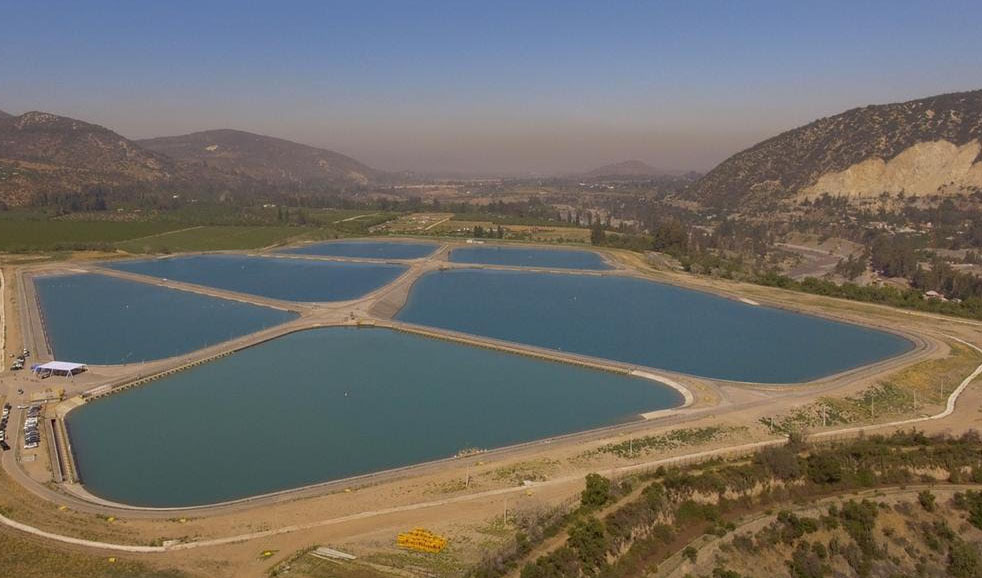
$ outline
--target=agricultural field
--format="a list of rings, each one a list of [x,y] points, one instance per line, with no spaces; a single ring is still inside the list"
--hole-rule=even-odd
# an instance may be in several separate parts
[[[375,227],[399,217],[402,213],[361,209],[319,209],[306,212],[307,224],[317,225],[326,229],[316,233],[322,238],[335,237],[339,234],[350,235],[368,235],[371,228]]]
[[[285,226],[198,226],[171,231],[116,244],[117,249],[132,253],[163,253],[195,251],[257,249],[283,243],[291,239],[301,237],[312,232],[313,229]]]
[[[586,228],[539,224],[533,219],[498,217],[491,218],[487,215],[471,214],[435,213],[415,213],[404,215],[373,228],[373,232],[398,234],[473,237],[474,228],[479,227],[489,233],[496,231],[499,224],[504,229],[505,239],[557,243],[588,243],[590,239],[590,230]]]
[[[493,221],[460,221],[452,220],[434,229],[434,234],[445,235],[466,234],[466,231],[473,231],[474,226],[480,226],[486,231],[496,227],[501,224],[505,232],[505,239],[551,243],[590,243],[590,230],[585,228],[554,226],[526,225],[513,225],[500,223]]]
[[[13,252],[76,250],[99,248],[109,248],[112,243],[161,234],[181,227],[176,223],[142,221],[130,222],[88,221],[73,221],[0,218],[0,251]]]
[[[427,212],[420,212],[403,215],[395,219],[373,228],[373,232],[399,234],[409,234],[416,235],[429,234],[436,227],[451,220],[454,213]]]
[[[370,228],[397,217],[399,213],[361,209],[308,209],[268,207],[260,208],[230,208],[203,206],[196,213],[186,209],[149,213],[130,211],[75,213],[53,219],[42,213],[23,211],[0,213],[0,252],[29,253],[93,250],[109,251],[120,250],[132,253],[164,253],[188,251],[257,249],[294,239],[323,240],[347,236],[368,235]]]

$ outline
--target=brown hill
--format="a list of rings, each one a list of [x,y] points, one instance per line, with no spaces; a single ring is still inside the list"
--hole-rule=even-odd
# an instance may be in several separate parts
[[[11,117],[12,115],[2,110],[0,110],[0,119],[5,118]]]
[[[378,178],[381,173],[349,157],[335,152],[276,138],[235,130],[222,129],[199,132],[180,136],[156,138],[137,141],[142,147],[184,162],[200,164],[226,173],[243,176],[263,182],[278,185],[319,185],[338,186],[363,185]]]
[[[602,178],[642,178],[660,176],[667,173],[661,171],[642,161],[638,160],[628,160],[622,162],[607,164],[582,174],[581,177],[589,179]]]
[[[0,203],[9,206],[52,203],[54,199],[85,192],[106,196],[126,197],[138,193],[161,195],[182,194],[204,198],[231,195],[266,195],[284,191],[317,193],[338,191],[368,183],[384,175],[344,155],[279,139],[231,130],[210,131],[177,137],[132,141],[106,128],[74,119],[43,112],[29,112],[19,116],[0,114]]]
[[[941,95],[902,103],[868,106],[847,111],[783,133],[734,155],[709,172],[689,190],[689,195],[709,205],[733,206],[778,198],[817,196],[826,193],[837,196],[872,197],[884,192],[927,195],[979,190],[982,183],[982,90]]]
[[[104,127],[44,112],[29,112],[19,116],[0,117],[0,201],[13,206],[27,204],[39,194],[52,194],[79,191],[92,186],[118,187],[142,183],[159,183],[171,179],[179,169],[175,161],[142,148],[131,141]]]

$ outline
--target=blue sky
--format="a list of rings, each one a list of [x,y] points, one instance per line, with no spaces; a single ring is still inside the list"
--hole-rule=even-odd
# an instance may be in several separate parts
[[[617,2],[535,1],[455,2],[246,2],[22,1],[0,0],[0,108],[15,114],[38,108],[102,124],[134,139],[213,128],[239,128],[332,148],[384,169],[451,170],[491,173],[544,173],[582,169],[634,157],[664,168],[703,169],[767,136],[852,107],[982,87],[982,36],[979,32],[977,2]]]

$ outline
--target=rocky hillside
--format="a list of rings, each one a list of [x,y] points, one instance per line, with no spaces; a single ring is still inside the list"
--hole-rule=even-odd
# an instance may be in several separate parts
[[[982,190],[982,90],[942,95],[903,103],[867,106],[815,121],[764,141],[729,158],[706,175],[689,190],[688,195],[706,204],[730,207],[779,198],[816,196],[826,193],[837,196],[874,197],[884,192],[920,196]]]
[[[234,130],[215,130],[182,136],[132,141],[106,128],[71,118],[43,112],[29,112],[16,117],[0,111],[0,203],[7,206],[20,206],[84,192],[125,198],[141,192],[170,197],[174,193],[195,197],[251,195],[336,192],[374,182],[385,175],[341,154],[288,141]]]
[[[0,110],[0,119],[7,118],[11,117],[12,115],[2,110]]]
[[[119,187],[141,183],[160,183],[172,179],[180,168],[174,160],[144,149],[133,142],[106,128],[69,118],[42,112],[29,112],[19,116],[0,117],[0,201],[13,206],[25,204],[41,193],[54,194],[76,191],[93,186]]]
[[[265,183],[280,185],[364,185],[379,177],[380,173],[349,157],[335,152],[276,138],[235,130],[224,129],[199,132],[181,136],[156,138],[138,141],[140,145],[150,150],[187,163],[195,163],[230,174],[239,175]]]

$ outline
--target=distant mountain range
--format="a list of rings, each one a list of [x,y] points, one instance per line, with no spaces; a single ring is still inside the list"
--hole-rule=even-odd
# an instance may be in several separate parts
[[[594,180],[637,180],[656,179],[668,177],[694,180],[702,176],[701,173],[692,171],[670,170],[659,169],[639,160],[629,160],[605,165],[586,172],[570,174],[568,178],[576,178],[589,181]]]
[[[223,129],[200,132],[179,136],[148,139],[135,141],[141,146],[149,150],[186,163],[198,163],[222,172],[233,174],[276,185],[289,184],[315,184],[328,185],[342,183],[357,185],[365,185],[380,177],[381,173],[349,157],[335,152],[276,138],[235,130]]]
[[[779,200],[812,198],[825,194],[863,199],[886,193],[919,196],[982,191],[982,90],[935,96],[914,101],[858,108],[782,133],[730,157],[700,179],[698,174],[661,171],[639,160],[619,162],[567,177],[586,180],[625,180],[668,179],[688,185],[681,197],[716,207],[753,207]],[[291,193],[333,193],[358,190],[405,177],[381,172],[339,153],[281,139],[234,130],[213,130],[185,135],[133,141],[101,126],[44,112],[29,112],[16,117],[0,111],[0,202],[15,207],[54,196],[99,190],[127,196],[136,193],[206,195]]]
[[[847,111],[780,134],[734,155],[713,169],[688,190],[688,195],[708,205],[736,207],[789,198],[811,198],[826,194],[856,198],[876,197],[883,193],[917,196],[982,191],[982,90],[941,95],[902,103],[868,106]]]
[[[0,202],[10,206],[26,205],[37,200],[70,193],[101,190],[123,194],[137,192],[204,195],[269,192],[278,190],[315,192],[342,191],[371,184],[386,175],[342,154],[280,139],[233,130],[218,130],[134,142],[102,126],[44,112],[29,112],[19,116],[0,113]]]
[[[633,179],[659,176],[667,174],[640,160],[628,160],[622,162],[607,164],[587,172],[578,174],[579,177],[587,179],[610,178],[629,178]]]

